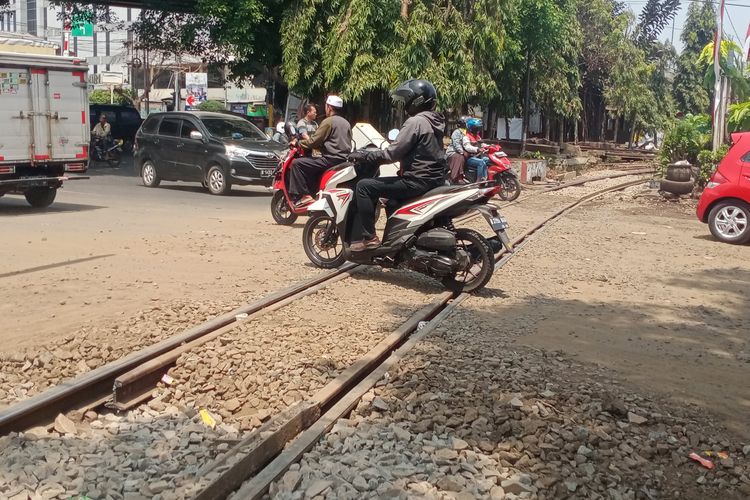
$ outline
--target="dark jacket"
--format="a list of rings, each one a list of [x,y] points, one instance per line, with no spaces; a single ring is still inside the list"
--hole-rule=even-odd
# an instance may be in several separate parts
[[[352,148],[352,131],[349,123],[345,118],[336,115],[325,118],[309,140],[301,140],[300,145],[306,149],[319,149],[323,157],[330,160],[345,161]]]
[[[406,120],[394,142],[386,149],[381,152],[386,163],[400,161],[400,175],[406,179],[415,179],[433,181],[443,181],[447,170],[447,164],[443,147],[443,139],[446,128],[444,116],[433,111],[424,111]]]

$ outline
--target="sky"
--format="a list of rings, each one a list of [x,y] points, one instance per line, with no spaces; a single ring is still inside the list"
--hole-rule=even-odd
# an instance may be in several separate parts
[[[744,45],[750,19],[750,0],[725,0],[724,35],[739,41],[740,45]],[[682,45],[680,38],[681,31],[687,16],[687,11],[691,0],[681,0],[681,6],[674,23],[674,44],[678,51],[681,51]],[[624,0],[636,15],[640,13],[646,3],[646,0]],[[663,40],[672,40],[672,27],[668,26],[659,38]],[[718,0],[707,0],[714,3],[718,5]],[[747,47],[745,47],[745,53],[747,53]]]

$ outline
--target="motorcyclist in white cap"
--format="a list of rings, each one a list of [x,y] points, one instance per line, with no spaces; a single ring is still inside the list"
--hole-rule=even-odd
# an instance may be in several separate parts
[[[343,105],[342,99],[334,95],[329,95],[326,101],[326,117],[310,139],[300,141],[300,145],[307,150],[318,149],[323,153],[321,157],[303,157],[295,159],[291,167],[289,192],[292,197],[296,198],[295,206],[303,206],[315,200],[311,197],[318,192],[320,180],[326,169],[346,161],[352,146],[352,131],[349,122],[340,115]]]

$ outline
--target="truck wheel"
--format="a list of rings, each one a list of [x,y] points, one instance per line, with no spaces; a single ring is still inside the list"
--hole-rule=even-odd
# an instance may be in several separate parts
[[[45,208],[52,204],[55,199],[57,188],[40,187],[36,187],[28,190],[24,193],[26,200],[32,207],[39,208]]]
[[[144,186],[149,187],[158,187],[161,181],[160,177],[158,175],[155,164],[150,160],[145,160],[142,165],[141,170],[141,175],[142,181]]]

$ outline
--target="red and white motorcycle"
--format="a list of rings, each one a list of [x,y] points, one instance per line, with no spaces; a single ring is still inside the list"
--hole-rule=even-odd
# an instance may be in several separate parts
[[[459,186],[441,186],[415,199],[396,204],[391,201],[386,205],[387,223],[380,247],[360,252],[350,252],[352,222],[356,209],[354,201],[354,188],[359,179],[373,175],[372,168],[361,164],[342,164],[319,194],[318,199],[308,207],[309,218],[303,232],[303,246],[308,257],[314,265],[323,268],[339,267],[347,260],[357,263],[392,268],[396,267],[410,269],[441,280],[448,289],[458,292],[472,292],[483,288],[489,281],[494,271],[494,254],[504,247],[512,252],[511,244],[506,232],[507,222],[499,213],[497,207],[487,202],[502,188],[490,183],[482,183]],[[487,239],[475,230],[454,227],[453,220],[476,210],[483,215],[497,236]]]

